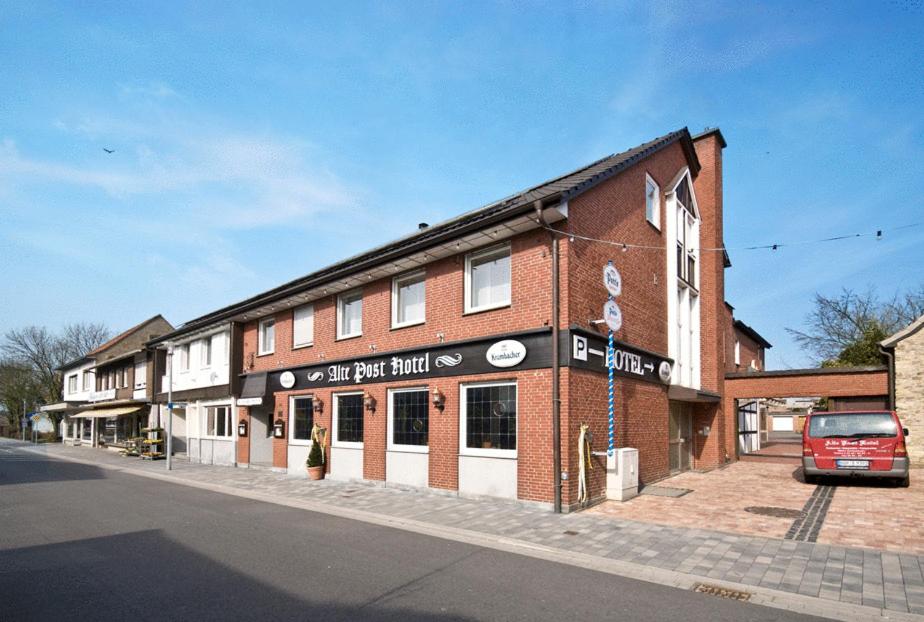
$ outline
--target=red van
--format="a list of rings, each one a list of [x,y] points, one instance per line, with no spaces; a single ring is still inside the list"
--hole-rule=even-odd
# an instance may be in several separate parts
[[[894,411],[849,411],[844,412],[816,412],[808,415],[803,431],[803,454],[802,459],[805,482],[815,484],[820,476],[846,476],[888,478],[895,480],[903,487],[909,486],[909,462],[904,438],[910,433],[903,427]]]

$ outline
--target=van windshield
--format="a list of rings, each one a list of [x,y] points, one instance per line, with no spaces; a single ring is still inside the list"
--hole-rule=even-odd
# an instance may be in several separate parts
[[[831,438],[835,437],[848,438],[875,437],[893,437],[897,435],[897,427],[891,413],[859,413],[827,415],[821,413],[813,414],[810,418],[809,436],[813,438]]]

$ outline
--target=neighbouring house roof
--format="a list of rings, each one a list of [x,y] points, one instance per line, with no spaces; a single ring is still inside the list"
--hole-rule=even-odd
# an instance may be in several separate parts
[[[540,201],[547,205],[568,200],[590,189],[671,145],[680,143],[692,174],[698,174],[700,167],[691,135],[686,127],[625,151],[608,156],[564,175],[557,177],[485,206],[440,223],[422,229],[412,234],[334,264],[249,298],[187,322],[174,331],[150,341],[149,345],[160,343],[223,321],[227,321],[238,315],[284,299],[312,287],[324,286],[367,268],[398,259],[414,252],[423,251],[466,234],[521,215],[534,209],[535,202]]]
[[[86,358],[90,358],[97,354],[109,349],[128,337],[147,324],[159,319],[166,321],[160,313],[123,332],[86,354]]]
[[[743,322],[736,319],[734,322],[734,328],[747,336],[757,343],[765,348],[772,348],[772,345],[755,330]]]
[[[64,371],[76,367],[81,366],[82,364],[91,362],[95,359],[88,355],[83,355],[83,356],[68,362],[56,368],[55,371]]]
[[[894,347],[899,342],[913,335],[924,328],[924,315],[922,315],[906,327],[884,340],[880,342],[881,346],[888,348]]]

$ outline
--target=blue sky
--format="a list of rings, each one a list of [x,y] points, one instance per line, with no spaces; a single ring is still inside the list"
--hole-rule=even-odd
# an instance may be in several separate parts
[[[789,339],[785,327],[800,327],[814,293],[874,285],[883,296],[920,284],[924,226],[888,231],[924,219],[924,82],[922,74],[924,10],[920,2],[808,4],[583,3],[570,8],[563,3],[262,3],[259,8],[218,3],[4,3],[0,4],[0,148],[0,331],[31,323],[56,327],[71,321],[100,321],[121,330],[159,311],[175,325],[413,230],[418,222],[436,222],[680,127],[720,126],[729,143],[725,156],[725,235],[734,267],[727,271],[726,293],[738,317],[770,339],[769,367],[799,367],[811,362]],[[881,242],[868,238],[767,251],[738,250],[756,244],[798,241],[885,229]]]

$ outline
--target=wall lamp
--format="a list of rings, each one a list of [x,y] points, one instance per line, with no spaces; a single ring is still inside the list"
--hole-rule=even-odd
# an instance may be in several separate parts
[[[438,389],[440,388],[434,387],[432,394],[432,402],[435,407],[441,412],[445,409],[445,395]]]
[[[364,394],[363,399],[364,405],[366,410],[371,412],[374,414],[376,407],[377,402],[374,396],[372,396],[367,390]]]
[[[313,398],[313,411],[318,414],[321,414],[323,411],[323,401],[319,398]]]

